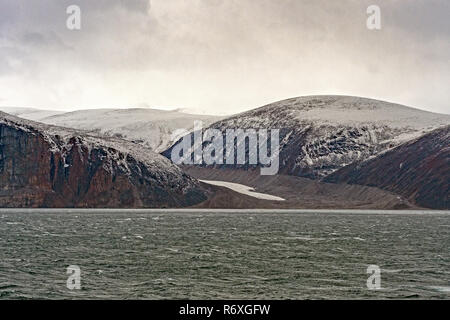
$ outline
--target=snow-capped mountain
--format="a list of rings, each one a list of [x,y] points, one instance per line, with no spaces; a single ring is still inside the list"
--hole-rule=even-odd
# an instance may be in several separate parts
[[[343,96],[309,96],[285,100],[271,104],[218,121],[209,126],[223,132],[227,129],[280,129],[280,173],[312,178],[322,178],[341,168],[354,162],[364,160],[437,128],[450,124],[450,115],[432,113],[400,105],[366,98]],[[168,148],[163,154],[170,157],[172,148]]]
[[[65,113],[61,111],[51,110],[33,108],[15,107],[0,107],[0,111],[25,119],[36,121],[40,121],[45,118]]]
[[[43,124],[23,119],[0,112],[0,207],[105,207],[112,208],[181,207],[193,205],[206,199],[204,192],[197,182],[165,158],[142,146],[122,139],[94,136],[82,131]]]
[[[82,110],[53,115],[39,119],[39,121],[48,124],[85,130],[89,131],[93,134],[98,134],[120,138],[138,143],[156,152],[160,152],[166,149],[175,142],[181,134],[176,135],[178,130],[192,130],[195,121],[201,121],[207,125],[221,118],[214,116],[190,114],[177,111],[167,111],[154,109],[138,108],[133,109],[102,109]],[[175,139],[172,139],[172,135],[175,135]]]

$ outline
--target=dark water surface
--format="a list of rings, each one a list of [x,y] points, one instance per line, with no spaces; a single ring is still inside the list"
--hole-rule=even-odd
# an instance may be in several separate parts
[[[0,210],[0,299],[32,298],[61,299],[295,299],[433,298],[450,299],[450,212],[427,212],[289,211],[189,211],[25,210]],[[81,267],[81,290],[70,291],[66,286],[67,276],[66,269],[70,264]],[[381,290],[372,291],[367,289],[367,266],[373,264],[381,267]]]

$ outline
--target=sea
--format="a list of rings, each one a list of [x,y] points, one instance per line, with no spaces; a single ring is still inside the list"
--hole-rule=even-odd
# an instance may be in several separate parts
[[[148,299],[152,300],[167,299],[441,299],[450,299],[450,211],[286,210],[146,210],[0,209],[0,299]]]

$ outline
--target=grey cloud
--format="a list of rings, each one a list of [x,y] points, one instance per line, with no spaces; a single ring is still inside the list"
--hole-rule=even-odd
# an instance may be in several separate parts
[[[6,82],[13,92],[5,101],[34,104],[82,106],[98,105],[107,106],[113,101],[122,104],[170,105],[183,107],[220,108],[236,111],[295,95],[336,93],[369,96],[446,112],[450,95],[445,85],[449,79],[450,35],[448,14],[450,3],[446,0],[376,0],[381,7],[383,29],[374,33],[365,28],[366,10],[373,0],[349,0],[343,1],[321,0],[111,0],[0,0],[0,76],[10,75],[15,81]],[[66,6],[78,4],[82,10],[82,30],[74,32],[66,28]],[[15,98],[14,93],[21,85],[31,89],[28,97]],[[56,99],[46,99],[46,91]]]
[[[20,39],[21,43],[25,45],[25,46],[38,47],[50,49],[55,49],[57,50],[61,49],[65,50],[69,50],[74,49],[62,41],[64,40],[54,32],[49,32],[45,34],[37,32],[27,32],[22,35]]]
[[[404,1],[401,4],[397,1],[389,1],[385,0],[381,2],[385,17],[385,23],[391,24],[406,33],[411,37],[427,42],[438,37],[443,37],[447,39],[450,37],[450,20],[448,16],[450,12],[450,2],[438,0],[426,0]]]

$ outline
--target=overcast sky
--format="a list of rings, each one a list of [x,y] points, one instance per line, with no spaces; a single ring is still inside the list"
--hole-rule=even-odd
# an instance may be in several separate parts
[[[444,0],[151,0],[0,0],[0,106],[28,106],[64,110],[106,107],[126,107],[189,108],[219,114],[238,112],[290,97],[319,94],[337,94],[370,97],[399,103],[437,112],[450,113],[450,0]],[[381,7],[382,29],[377,32],[366,28],[366,8],[374,3]],[[82,26],[78,32],[66,29],[66,7],[72,4],[80,5]]]

